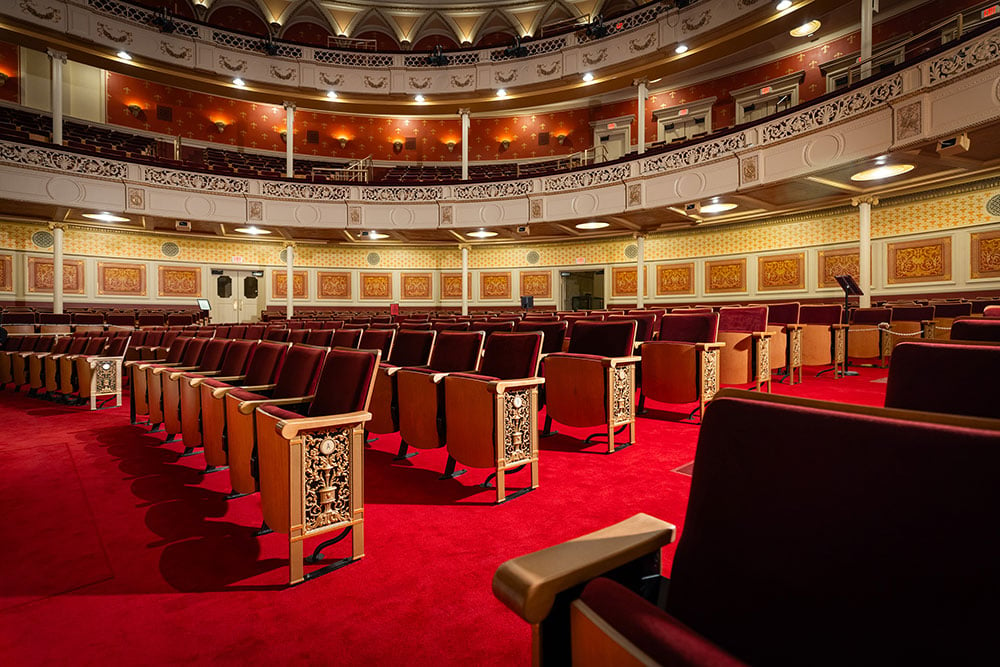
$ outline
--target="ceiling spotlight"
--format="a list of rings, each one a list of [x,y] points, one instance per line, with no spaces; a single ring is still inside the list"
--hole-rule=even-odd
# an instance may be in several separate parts
[[[811,20],[791,30],[789,34],[793,37],[807,37],[813,35],[821,26],[821,22],[818,20]]]
[[[130,61],[132,60],[132,56],[124,50],[120,50],[117,54],[116,53],[117,57],[123,60]]]
[[[783,11],[789,8],[793,4],[791,0],[782,0],[776,4],[776,11]]]
[[[245,82],[240,78],[238,77],[233,79],[233,84],[236,86],[241,87],[245,87]]]
[[[253,235],[267,235],[272,233],[268,230],[262,229],[252,225],[247,227],[236,228],[234,231],[244,234]]]
[[[465,236],[476,238],[488,238],[492,237],[497,236],[497,232],[484,230],[477,230],[479,231],[468,232]]]
[[[594,80],[594,76],[592,72],[588,72],[582,75],[582,77],[583,81],[588,83]]]
[[[506,90],[501,88],[496,91],[496,96],[500,98],[504,98],[508,95]]]
[[[366,233],[362,232],[362,236],[370,240],[379,240],[389,238],[388,234],[381,233],[373,230]]]
[[[894,164],[892,165],[883,165],[853,174],[850,178],[853,181],[866,181],[879,180],[904,174],[916,168],[911,164]]]
[[[108,212],[101,212],[99,213],[94,213],[82,214],[82,217],[97,220],[103,222],[130,222],[129,218],[124,217],[112,214]]]
[[[327,98],[331,100],[335,100],[338,99],[338,95],[335,91],[331,90],[326,93]]]
[[[418,94],[414,96],[414,101],[418,103],[424,103],[426,98],[421,94]]]
[[[686,45],[682,44],[678,44],[676,48],[675,49],[675,53],[678,54],[682,54],[688,51],[689,49],[690,48]]]
[[[699,210],[702,213],[718,213],[731,210],[737,208],[737,204],[733,203],[710,203],[712,204],[702,205]]]
[[[605,228],[610,226],[610,224],[606,222],[600,221],[592,221],[590,222],[579,223],[574,226],[578,229],[585,230],[593,230]]]

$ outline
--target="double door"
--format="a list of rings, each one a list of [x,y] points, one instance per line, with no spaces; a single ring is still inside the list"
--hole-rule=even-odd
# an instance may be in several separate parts
[[[246,323],[258,321],[261,309],[260,302],[262,283],[261,272],[246,270],[214,270],[212,277],[212,322],[217,323]]]

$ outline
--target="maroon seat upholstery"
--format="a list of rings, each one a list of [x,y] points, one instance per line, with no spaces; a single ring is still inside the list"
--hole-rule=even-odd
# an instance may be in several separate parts
[[[167,434],[166,443],[171,441],[182,431],[181,402],[181,383],[186,384],[184,377],[191,373],[209,376],[217,374],[221,369],[228,352],[231,340],[222,338],[210,338],[205,346],[200,360],[196,367],[178,367],[153,370],[160,377],[162,412],[164,428]]]
[[[262,339],[266,329],[264,325],[247,325],[244,335],[244,338],[254,340],[258,340]]]
[[[314,329],[312,330],[303,330],[308,332],[305,338],[302,342],[309,345],[329,347],[333,338],[334,329]]]
[[[672,314],[662,316],[658,340],[644,343],[641,348],[642,368],[640,410],[644,409],[646,397],[665,403],[682,403],[699,402],[697,410],[704,411],[705,404],[712,399],[718,389],[718,375],[719,351],[725,344],[718,341],[719,313]]]
[[[370,410],[373,415],[367,426],[369,431],[380,434],[397,432],[399,428],[397,383],[396,374],[401,367],[411,367],[424,365],[428,363],[434,347],[437,332],[429,331],[417,331],[400,329],[396,335],[392,350],[386,362],[380,365],[373,393]]]
[[[802,365],[807,366],[830,366],[834,371],[835,377],[839,377],[846,369],[846,325],[842,323],[843,305],[801,305],[799,322],[802,326]]]
[[[305,343],[308,336],[312,333],[311,330],[300,328],[295,328],[290,330],[286,341],[295,344],[301,344]]]
[[[204,338],[191,338],[185,347],[180,361],[149,364],[139,367],[144,371],[146,379],[147,405],[151,431],[156,431],[163,422],[162,375],[171,369],[182,370],[193,370],[199,366],[205,353],[214,339]],[[214,348],[213,353],[216,359],[221,359],[224,349]]]
[[[474,321],[470,323],[468,327],[470,331],[480,331],[484,333],[485,339],[487,339],[494,333],[508,333],[513,331],[514,325],[514,320],[504,320],[500,321]]]
[[[470,327],[470,322],[441,321],[433,322],[433,330],[438,331],[468,331]]]
[[[997,380],[1000,376],[1000,346],[976,345],[963,345],[956,341],[952,343],[906,342],[898,344],[890,365],[886,391],[885,406],[889,407],[1000,419],[1000,398],[997,393]]]
[[[759,391],[765,383],[769,392],[771,388],[770,341],[774,332],[768,330],[768,305],[739,307],[722,307],[719,312],[719,341],[726,344],[720,349],[719,364],[719,381],[721,385],[745,385],[753,382]]]
[[[951,339],[959,341],[963,340],[974,341],[987,341],[1000,342],[1000,320],[992,319],[967,319],[963,318],[953,321],[951,332]]]
[[[196,447],[202,445],[201,392],[200,386],[205,379],[211,377],[221,377],[231,379],[245,374],[254,350],[258,344],[257,341],[237,339],[229,341],[217,370],[202,370],[184,372],[178,380],[179,386],[178,416],[182,438],[185,445],[185,453],[189,453]],[[170,427],[168,414],[168,432]]]
[[[340,347],[357,349],[359,345],[364,329],[358,328],[343,328],[335,331],[332,337],[331,345],[334,347]]]
[[[382,359],[387,359],[392,349],[396,331],[392,329],[385,330],[371,329],[365,329],[359,342],[359,349],[368,350],[380,350]]]
[[[562,351],[568,324],[565,320],[538,321],[527,319],[515,324],[514,331],[520,333],[537,331],[543,333],[543,340],[541,354],[545,354]]]
[[[985,318],[993,319],[1000,318],[1000,306],[996,305],[988,305],[983,310],[983,314]]]

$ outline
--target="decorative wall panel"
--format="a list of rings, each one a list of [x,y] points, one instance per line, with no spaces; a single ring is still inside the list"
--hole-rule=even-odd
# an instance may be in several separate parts
[[[432,273],[428,272],[424,273],[403,273],[401,276],[401,299],[430,299],[433,297],[432,290]]]
[[[462,277],[461,273],[441,273],[440,286],[441,284],[441,299],[462,299],[461,291]],[[468,296],[471,300],[472,294],[472,281],[470,276],[467,287]]]
[[[857,247],[822,251],[818,252],[818,269],[817,288],[835,288],[839,286],[834,276],[850,274],[856,281],[860,279],[860,251]]]
[[[325,271],[320,271],[317,273],[318,281],[318,289],[317,298],[322,299],[351,299],[351,273],[344,271],[339,272]]]
[[[970,277],[974,279],[1000,277],[1000,231],[981,233],[975,233],[971,235],[971,256],[970,266],[971,272]]]
[[[803,290],[805,286],[805,254],[800,252],[782,255],[758,257],[758,291],[793,290]]]
[[[202,297],[201,282],[202,270],[197,267],[171,267],[160,265],[158,269],[158,295],[164,297]]]
[[[887,283],[897,284],[951,280],[951,237],[940,237],[931,239],[898,243],[888,243],[887,248],[887,266],[888,272]]]
[[[520,296],[531,296],[535,298],[546,299],[552,298],[552,275],[550,271],[522,271],[520,274]]]
[[[689,263],[657,265],[656,270],[656,292],[657,296],[695,294],[694,277],[694,262]]]
[[[361,285],[360,296],[361,300],[392,300],[392,277],[391,273],[385,272],[365,272],[360,274]]]
[[[746,271],[746,258],[723,260],[705,262],[705,293],[710,294],[747,292]]]
[[[147,296],[146,277],[146,266],[142,264],[136,264],[105,262],[97,262],[97,291],[99,295],[142,296]]]
[[[0,291],[5,292],[13,292],[13,257],[9,254],[4,254],[0,256]]]
[[[272,299],[287,299],[287,275],[285,270],[276,269],[272,269],[271,274],[271,284],[272,288],[271,293]],[[308,299],[307,278],[307,271],[293,271],[293,280],[292,289],[293,299]]]
[[[637,296],[637,287],[636,283],[637,273],[636,267],[632,266],[612,267],[612,297],[616,297]],[[648,295],[648,267],[644,267],[643,295]]]
[[[48,257],[28,257],[28,282],[27,291],[34,293],[52,293],[54,284],[54,266],[53,259]],[[65,294],[81,294],[85,293],[84,276],[84,262],[80,260],[73,260],[63,259],[63,290]]]
[[[484,272],[480,274],[480,292],[479,296],[480,300],[509,300],[511,297],[511,272],[505,271],[503,272]]]

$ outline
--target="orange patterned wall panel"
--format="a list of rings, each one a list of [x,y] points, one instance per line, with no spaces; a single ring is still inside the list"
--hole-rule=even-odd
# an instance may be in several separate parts
[[[272,299],[286,299],[287,281],[286,269],[272,269],[271,275],[272,295]],[[293,299],[304,299],[308,298],[307,282],[307,271],[293,271]]]
[[[746,258],[711,261],[705,263],[705,292],[709,294],[722,293],[746,292],[747,288],[746,279]]]
[[[503,299],[508,300],[511,298],[511,272],[486,272],[480,273],[480,292],[479,296],[480,300],[499,300]]]
[[[951,237],[941,237],[939,238],[898,243],[889,243],[887,247],[888,261],[888,284],[894,284],[951,280],[952,275],[951,266]]]
[[[970,277],[974,279],[981,278],[1000,277],[1000,231],[977,233],[971,235],[971,272]]]
[[[695,290],[694,283],[694,262],[680,264],[660,265],[656,266],[656,295],[681,295],[694,294]]]
[[[636,296],[637,292],[637,287],[636,283],[637,271],[635,267],[612,267],[612,297]],[[644,287],[643,291],[644,295],[648,295],[648,267],[644,267]]]
[[[401,299],[432,299],[432,273],[405,273],[401,274]]]
[[[792,253],[790,254],[758,257],[758,291],[789,290],[803,290],[805,286],[805,253]]]
[[[170,297],[202,297],[201,284],[201,269],[196,267],[169,267],[160,265],[158,269],[158,290],[159,296]]]
[[[846,248],[836,250],[822,251],[818,252],[818,278],[817,287],[821,289],[839,287],[834,276],[850,274],[856,281],[860,279],[860,252],[858,248]]]
[[[351,276],[350,272],[339,272],[319,271],[317,275],[318,277],[318,292],[317,297],[320,299],[351,299]]]
[[[544,299],[552,298],[552,274],[548,271],[522,271],[520,274],[520,295]]]
[[[98,284],[98,295],[146,296],[147,292],[146,283],[146,266],[142,264],[132,264],[104,262],[99,262],[97,266]]]
[[[13,259],[11,254],[0,255],[0,291],[5,292],[13,292]]]
[[[52,293],[54,284],[54,264],[51,258],[28,257],[28,292],[43,293]],[[84,294],[84,264],[82,260],[63,260],[63,292],[69,294]]]
[[[462,273],[442,273],[440,278],[441,294],[440,299],[461,299]],[[472,294],[472,281],[470,276],[467,287],[468,295],[471,300]]]
[[[377,273],[360,273],[361,285],[360,298],[364,300],[392,300],[392,273],[384,272]]]

